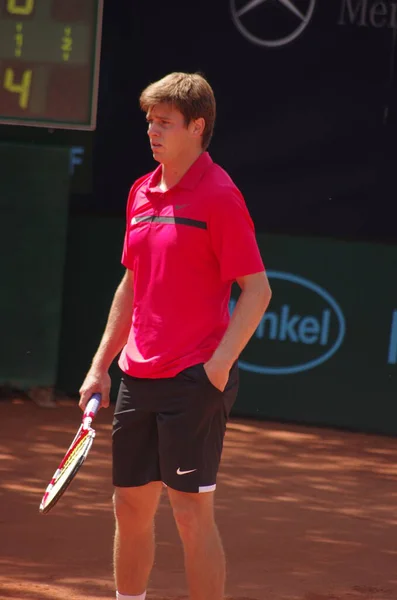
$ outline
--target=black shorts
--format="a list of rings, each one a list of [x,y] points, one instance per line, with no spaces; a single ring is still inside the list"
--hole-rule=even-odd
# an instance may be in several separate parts
[[[189,367],[173,378],[151,379],[136,378],[123,374],[114,413],[112,444],[113,468],[113,485],[120,487],[130,487],[141,486],[154,481],[161,481],[168,486],[179,491],[196,493],[214,491],[221,457],[227,420],[237,396],[238,384],[238,366],[236,362],[231,369],[227,385],[223,393],[214,387],[207,376],[202,363]]]

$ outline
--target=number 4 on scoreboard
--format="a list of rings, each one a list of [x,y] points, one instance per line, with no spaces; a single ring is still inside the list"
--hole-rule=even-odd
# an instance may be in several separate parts
[[[14,82],[14,70],[11,68],[6,68],[5,70],[3,86],[5,90],[10,91],[8,92],[19,94],[19,107],[26,110],[28,107],[29,102],[32,79],[32,70],[25,70],[23,74],[20,82]]]

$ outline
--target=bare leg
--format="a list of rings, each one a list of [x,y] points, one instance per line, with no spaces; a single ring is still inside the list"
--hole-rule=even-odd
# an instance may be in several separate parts
[[[162,482],[154,482],[144,486],[131,488],[124,488],[116,487],[114,494],[114,509],[116,521],[116,526],[114,544],[114,572],[116,587],[121,594],[130,595],[138,595],[143,593],[147,588],[149,576],[153,566],[155,550],[154,529],[154,520],[162,490]]]
[[[214,518],[214,493],[190,494],[176,491],[168,488],[169,496],[178,530],[184,547],[185,565],[186,573],[190,595],[190,600],[223,600],[224,596],[225,576],[225,557],[219,533]]]

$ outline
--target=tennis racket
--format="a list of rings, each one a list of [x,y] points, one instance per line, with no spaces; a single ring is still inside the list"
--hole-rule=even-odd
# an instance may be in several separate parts
[[[66,490],[84,462],[92,445],[95,435],[95,431],[91,426],[92,421],[96,415],[100,406],[101,398],[101,394],[94,394],[87,404],[82,418],[82,422],[70,446],[64,456],[53,476],[45,492],[40,505],[39,511],[44,514],[49,512],[58,501]]]

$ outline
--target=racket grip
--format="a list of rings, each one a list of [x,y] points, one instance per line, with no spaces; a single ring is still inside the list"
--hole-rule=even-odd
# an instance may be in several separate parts
[[[83,417],[83,424],[84,428],[88,428],[90,425],[92,420],[96,415],[99,409],[101,402],[101,394],[95,392],[91,397],[86,406]]]

